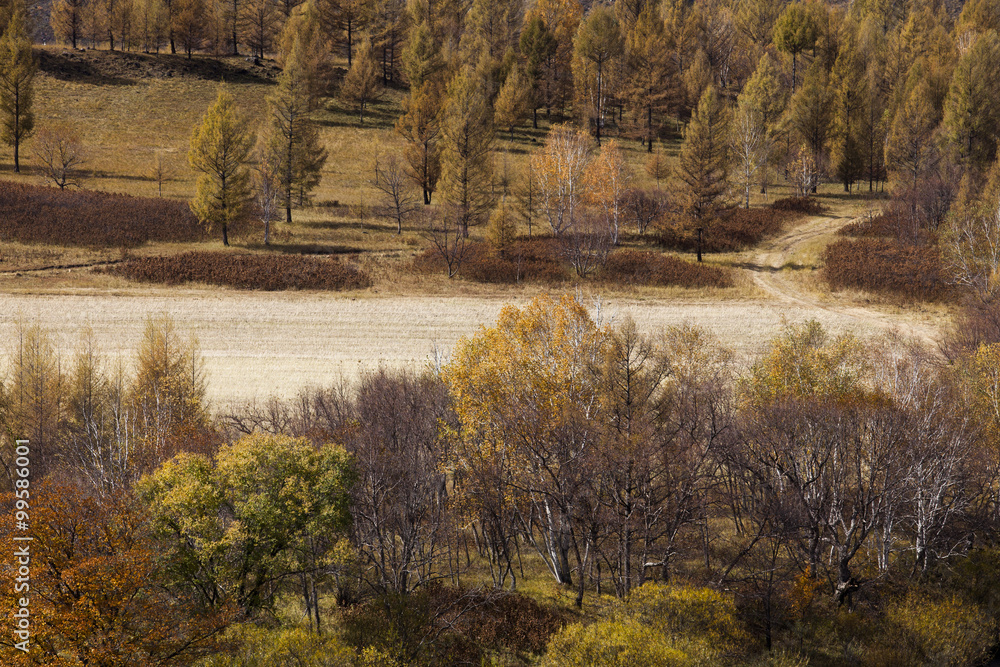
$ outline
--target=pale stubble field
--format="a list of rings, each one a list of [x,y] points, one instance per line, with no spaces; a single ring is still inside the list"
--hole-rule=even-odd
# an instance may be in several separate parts
[[[170,314],[182,336],[196,336],[203,356],[209,397],[215,410],[223,410],[231,403],[272,396],[293,397],[303,386],[327,385],[341,377],[350,380],[366,369],[385,367],[420,369],[432,365],[436,354],[446,356],[460,337],[474,334],[481,325],[491,325],[505,303],[524,305],[527,296],[386,296],[366,294],[356,297],[315,293],[270,293],[201,289],[157,289],[119,293],[0,293],[0,339],[12,347],[18,319],[38,323],[50,332],[64,359],[70,359],[83,328],[90,326],[97,344],[111,359],[118,355],[130,362],[141,337],[144,320],[151,315]],[[758,300],[661,300],[634,298],[582,296],[594,316],[613,322],[632,317],[642,332],[653,335],[667,327],[689,322],[707,329],[745,361],[751,359],[781,329],[782,323],[816,318],[834,334],[850,330],[861,336],[874,336],[893,326],[891,317],[875,320],[852,313]]]

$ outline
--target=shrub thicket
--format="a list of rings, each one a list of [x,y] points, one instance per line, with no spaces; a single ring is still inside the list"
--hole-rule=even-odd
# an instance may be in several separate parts
[[[698,228],[703,228],[701,249],[705,252],[729,252],[742,250],[756,245],[766,238],[777,234],[790,215],[786,212],[768,208],[744,209],[738,208],[725,211],[714,217],[698,220],[676,215],[665,221],[660,230],[660,241],[665,247],[680,251],[695,252],[698,247]]]
[[[9,241],[89,247],[133,248],[150,241],[179,242],[204,240],[206,231],[192,213],[186,202],[155,198],[144,198],[93,191],[72,191],[0,181],[0,238]]]
[[[557,283],[567,280],[567,272],[562,260],[563,250],[560,240],[549,237],[516,240],[501,255],[488,243],[470,243],[464,254],[457,274],[475,282],[498,284],[513,284],[522,282]],[[446,271],[444,260],[435,248],[428,248],[415,257],[413,264],[415,270],[422,273],[438,273]]]
[[[651,251],[622,250],[613,253],[609,256],[600,274],[602,279],[610,283],[636,285],[675,286],[694,288],[701,287],[731,287],[733,283],[730,273],[722,268],[693,263]]]
[[[261,255],[198,251],[163,257],[133,258],[104,270],[135,281],[174,284],[194,282],[256,290],[312,289],[325,290],[360,289],[373,284],[368,275],[357,267],[347,265],[333,258],[322,258],[293,255]]]
[[[945,297],[949,291],[944,267],[940,253],[935,247],[906,244],[893,239],[875,238],[862,238],[855,240],[842,239],[831,244],[824,250],[825,278],[833,289],[853,288],[893,294],[909,299],[933,300]]]

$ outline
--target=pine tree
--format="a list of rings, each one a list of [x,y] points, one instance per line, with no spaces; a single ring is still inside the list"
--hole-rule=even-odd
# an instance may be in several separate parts
[[[713,208],[726,191],[729,162],[728,144],[729,138],[729,113],[714,86],[709,86],[705,91],[686,130],[680,156],[679,177],[686,187],[683,195],[687,209],[695,218],[700,218]]]
[[[191,204],[191,209],[202,223],[210,230],[216,225],[221,225],[224,245],[228,245],[228,225],[241,217],[245,212],[251,196],[248,162],[253,145],[253,138],[248,130],[247,121],[237,110],[235,99],[222,88],[214,104],[210,107],[192,136],[188,157],[191,167],[199,173],[196,195]]]
[[[34,77],[37,70],[37,64],[31,49],[31,41],[26,32],[24,5],[16,4],[6,29],[0,39],[0,135],[5,143],[13,147],[14,171],[20,173],[19,152],[22,143],[34,133]]]
[[[429,206],[441,172],[440,145],[440,125],[441,97],[437,88],[431,81],[426,81],[418,88],[412,89],[410,96],[403,101],[403,113],[396,122],[395,130],[406,142],[404,157],[408,166],[407,174],[423,191],[424,204]]]
[[[357,53],[352,66],[346,75],[341,85],[340,96],[349,105],[357,109],[359,114],[359,123],[364,124],[364,112],[368,104],[380,98],[382,93],[382,88],[378,64],[375,60],[370,39],[365,39]]]
[[[282,191],[282,198],[286,213],[286,222],[291,223],[294,196],[298,193],[300,200],[319,184],[322,169],[328,155],[320,143],[317,129],[312,119],[315,101],[309,84],[311,78],[297,40],[293,45],[278,81],[277,90],[268,99],[269,133],[267,141],[275,162]]]
[[[468,235],[468,227],[483,222],[494,204],[490,186],[492,175],[492,152],[494,137],[492,114],[477,78],[467,66],[454,78],[449,86],[442,125],[442,167],[441,188],[446,201],[454,207],[464,236]]]

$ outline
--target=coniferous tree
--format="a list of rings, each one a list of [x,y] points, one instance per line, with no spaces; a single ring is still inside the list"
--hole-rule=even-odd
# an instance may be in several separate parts
[[[802,51],[814,47],[819,36],[819,29],[812,14],[804,3],[798,2],[788,5],[779,17],[774,27],[774,43],[779,50],[790,54],[792,58],[792,92],[796,90],[798,56]]]
[[[248,164],[254,140],[247,127],[247,120],[238,112],[234,98],[224,90],[220,90],[216,102],[211,106],[192,136],[188,157],[191,167],[200,173],[197,183],[197,193],[191,204],[191,209],[202,223],[210,229],[216,225],[221,225],[224,245],[228,245],[228,226],[244,214],[249,203],[251,194]]]
[[[19,154],[22,143],[34,133],[34,77],[37,70],[37,64],[31,49],[31,41],[26,31],[24,7],[20,3],[15,6],[9,22],[0,41],[0,135],[6,144],[13,147],[14,173],[20,173]]]
[[[765,54],[761,58],[754,73],[747,82],[738,99],[738,104],[746,110],[746,121],[752,121],[759,126],[754,132],[761,137],[762,143],[761,147],[763,160],[757,172],[762,194],[766,194],[769,180],[769,166],[775,159],[777,139],[780,133],[780,120],[788,101],[787,91],[780,83],[780,72],[777,63],[770,54]]]
[[[995,102],[995,96],[1000,87],[1000,69],[996,66],[1000,59],[1000,38],[994,31],[978,37],[972,47],[959,61],[955,69],[944,107],[944,121],[945,137],[959,162],[969,168],[984,170],[996,154],[997,144],[997,135],[1000,130],[1000,108]]]
[[[490,187],[492,176],[492,155],[494,132],[492,114],[479,81],[467,66],[449,84],[442,124],[442,166],[441,189],[446,201],[454,207],[463,236],[467,236],[469,227],[484,222],[493,204],[493,198]]]
[[[701,218],[715,206],[726,190],[729,164],[729,113],[714,86],[709,86],[705,91],[686,130],[680,156],[678,175],[685,187],[683,195],[687,210],[696,218]]]
[[[423,191],[424,204],[429,205],[441,173],[440,127],[441,96],[436,86],[430,81],[426,81],[418,88],[412,90],[410,96],[403,101],[403,115],[398,119],[395,127],[396,131],[406,142],[404,157],[408,166],[407,174]]]
[[[916,187],[921,175],[935,164],[937,153],[933,138],[937,123],[937,115],[930,100],[930,88],[926,81],[921,81],[910,93],[905,102],[893,120],[886,148],[886,161],[892,170],[911,190]]]
[[[615,62],[624,52],[624,42],[618,22],[612,9],[603,5],[595,5],[581,24],[574,41],[573,75],[577,101],[581,108],[589,111],[588,119],[594,122],[596,139],[599,144],[606,111],[606,99],[609,89],[608,82]]]
[[[667,48],[667,38],[662,20],[659,16],[659,4],[649,1],[639,14],[626,38],[626,56],[629,75],[628,94],[635,108],[641,110],[644,117],[644,139],[648,152],[652,152],[654,129],[654,116],[663,110],[668,100],[671,88],[674,83]]]
[[[366,39],[362,43],[354,59],[353,64],[342,82],[340,93],[341,98],[349,105],[357,109],[359,114],[359,122],[363,124],[365,110],[369,104],[381,97],[382,89],[378,64],[375,60],[370,39]]]
[[[520,39],[520,51],[525,62],[525,72],[530,88],[530,99],[533,127],[537,129],[538,125],[538,109],[544,106],[546,102],[546,96],[544,92],[546,66],[556,54],[556,39],[541,17],[535,16],[528,21],[522,31]]]
[[[53,4],[50,19],[51,26],[56,38],[69,43],[73,49],[77,48],[78,41],[83,38],[85,0],[59,0]]]
[[[320,142],[317,129],[312,117],[316,101],[310,86],[311,77],[308,71],[308,63],[297,39],[287,58],[275,92],[268,100],[269,129],[268,144],[275,162],[281,189],[281,197],[286,211],[286,222],[291,223],[294,197],[298,193],[300,201],[319,184],[322,169],[328,155]]]
[[[494,104],[495,114],[495,123],[497,127],[506,129],[510,134],[511,141],[513,141],[514,127],[521,123],[527,113],[531,89],[520,68],[515,68],[507,77],[502,86]]]
[[[833,115],[832,102],[825,70],[817,61],[807,73],[802,86],[791,100],[789,106],[789,123],[802,142],[810,150],[813,168],[817,171],[811,175],[813,192],[818,182],[818,177],[829,137]]]

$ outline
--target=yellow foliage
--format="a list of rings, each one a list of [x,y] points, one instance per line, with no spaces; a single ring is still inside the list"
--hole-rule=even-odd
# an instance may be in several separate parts
[[[877,399],[879,394],[871,388],[872,365],[862,342],[848,333],[831,339],[817,320],[811,320],[802,324],[786,326],[785,330],[771,342],[769,351],[753,367],[743,386],[746,398],[753,404],[764,405],[785,399],[817,398],[842,402]]]
[[[890,605],[886,611],[886,625],[881,636],[875,639],[865,657],[865,665],[920,665],[951,666],[983,664],[994,642],[996,625],[980,607],[957,596],[936,600],[912,593],[905,598]]]
[[[639,623],[632,621],[601,621],[588,626],[578,624],[570,625],[561,631],[551,640],[545,657],[541,664],[545,667],[588,667],[595,665],[610,667],[665,667],[685,664],[688,658],[684,653],[671,645],[667,637]]]

